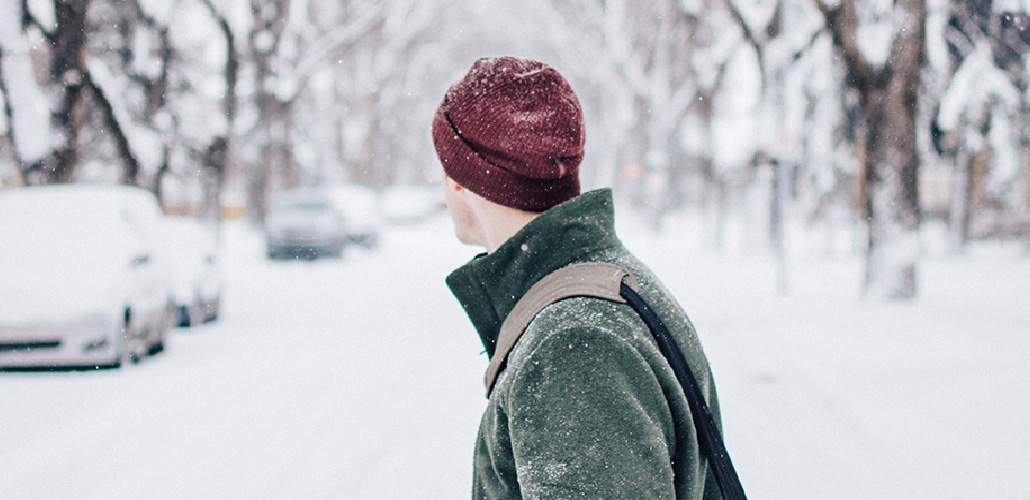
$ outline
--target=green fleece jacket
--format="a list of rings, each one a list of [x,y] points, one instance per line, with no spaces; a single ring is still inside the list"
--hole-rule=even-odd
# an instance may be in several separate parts
[[[645,324],[628,305],[587,297],[573,297],[548,306],[535,317],[511,353],[489,397],[474,451],[473,499],[558,498],[709,499],[721,497],[705,460],[701,458],[687,401],[669,365],[659,351]],[[719,406],[708,364],[691,322],[679,304],[650,271],[626,250],[615,234],[611,191],[591,191],[543,213],[491,254],[482,254],[449,275],[446,281],[475,326],[487,353],[492,357],[501,324],[517,302],[535,282],[556,270],[576,262],[605,262],[621,265],[637,277],[643,296],[660,315],[676,339],[718,420]]]

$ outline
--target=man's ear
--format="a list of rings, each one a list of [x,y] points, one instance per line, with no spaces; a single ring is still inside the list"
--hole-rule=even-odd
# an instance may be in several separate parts
[[[448,189],[456,192],[460,192],[465,189],[462,185],[448,176],[446,179],[446,184]]]

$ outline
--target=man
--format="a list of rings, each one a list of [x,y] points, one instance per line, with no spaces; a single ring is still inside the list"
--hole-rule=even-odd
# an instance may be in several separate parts
[[[585,134],[581,106],[569,83],[554,69],[537,61],[506,57],[477,60],[464,78],[448,90],[433,120],[433,142],[444,170],[446,199],[460,241],[487,249],[447,278],[447,283],[475,326],[488,354],[495,359],[502,324],[530,288],[555,271],[577,263],[612,263],[632,273],[641,294],[660,316],[684,354],[716,419],[719,407],[708,364],[687,315],[658,279],[621,244],[614,231],[612,193],[606,189],[580,194],[578,168],[583,157]],[[571,297],[546,306],[527,324],[499,371],[488,375],[489,403],[482,420],[474,457],[473,498],[721,498],[711,470],[700,452],[696,432],[684,392],[640,316],[626,304],[592,297]]]

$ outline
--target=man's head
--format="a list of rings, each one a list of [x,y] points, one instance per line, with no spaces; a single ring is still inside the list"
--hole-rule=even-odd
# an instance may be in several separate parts
[[[518,217],[540,212],[580,194],[578,170],[584,152],[585,132],[581,106],[569,83],[553,68],[537,61],[510,57],[477,60],[464,78],[448,90],[435,115],[432,128],[434,145],[446,175],[445,188],[447,201],[459,239],[470,244],[485,245],[485,233],[495,217]]]

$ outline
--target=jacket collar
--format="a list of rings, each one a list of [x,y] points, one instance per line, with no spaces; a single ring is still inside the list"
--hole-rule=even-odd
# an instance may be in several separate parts
[[[573,263],[586,261],[597,252],[622,245],[614,232],[614,213],[611,189],[600,189],[585,193],[546,211],[529,223],[491,254],[479,254],[468,263],[452,272],[446,279],[447,284],[473,323],[488,354],[493,355],[501,324],[518,301],[534,283],[554,271]]]

